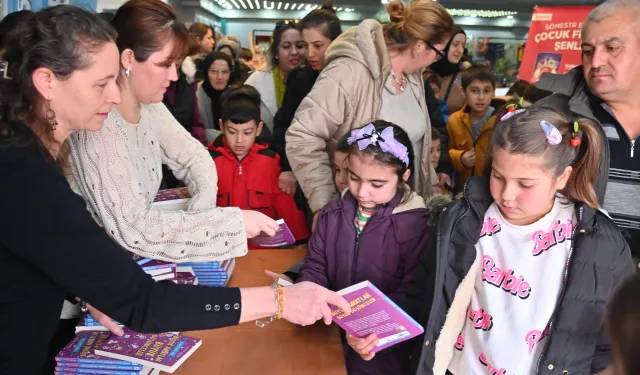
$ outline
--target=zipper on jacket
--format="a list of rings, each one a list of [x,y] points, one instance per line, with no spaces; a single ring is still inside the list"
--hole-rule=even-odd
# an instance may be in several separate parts
[[[565,265],[565,269],[563,281],[560,295],[556,303],[555,307],[548,325],[549,331],[549,335],[547,336],[547,340],[539,357],[536,368],[536,374],[540,374],[540,367],[542,359],[544,356],[551,340],[552,332],[552,328],[558,313],[559,308],[560,304],[564,297],[566,290],[569,273],[569,268],[575,246],[576,240],[576,233],[579,233],[578,228],[582,220],[583,214],[583,207],[581,207],[579,213],[578,220],[578,224],[573,229],[571,246],[569,251],[568,258]]]
[[[241,164],[239,163],[238,162],[239,166],[239,179],[242,180],[242,170],[243,168]]]
[[[360,237],[364,232],[369,224],[377,213],[378,211],[378,207],[376,207],[376,211],[369,219],[358,235],[357,231],[354,224],[354,229],[356,232],[356,236],[354,248],[354,257],[352,265],[351,286],[355,284],[355,278],[358,254],[359,252],[359,243]]]
[[[631,147],[630,145],[630,157],[633,158],[634,156],[634,148],[636,140],[631,140],[630,143]]]

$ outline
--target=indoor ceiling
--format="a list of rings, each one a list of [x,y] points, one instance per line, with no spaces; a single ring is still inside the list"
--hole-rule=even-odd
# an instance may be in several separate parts
[[[500,17],[517,18],[523,20],[529,20],[534,7],[538,5],[542,6],[575,5],[590,5],[602,3],[602,0],[486,0],[479,1],[463,0],[439,0],[454,16],[471,17],[496,18]],[[309,0],[305,1],[283,0],[279,1],[263,0],[213,0],[226,10],[255,11],[262,10],[287,11],[307,11],[321,7],[322,0]],[[333,6],[340,13],[358,13],[364,16],[370,16],[383,10],[384,4],[390,0],[334,0]]]

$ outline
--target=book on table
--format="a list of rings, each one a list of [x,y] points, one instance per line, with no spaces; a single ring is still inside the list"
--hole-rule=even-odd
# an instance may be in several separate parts
[[[278,230],[274,236],[269,236],[263,233],[249,240],[253,245],[263,248],[275,248],[295,244],[296,240],[288,226],[283,219],[276,220],[279,226]]]
[[[125,335],[121,337],[112,334],[108,339],[95,349],[95,354],[100,356],[139,364],[170,373],[172,373],[201,346],[202,340],[183,336],[173,333],[151,334],[144,334],[135,332],[125,328]]]
[[[348,333],[355,337],[364,338],[372,333],[376,334],[379,340],[377,345],[372,351],[374,353],[417,336],[424,331],[423,327],[419,324],[376,287],[367,280],[337,292],[350,303],[352,311],[346,314],[342,309],[332,306],[332,320]]]
[[[181,188],[159,190],[153,202],[152,207],[155,209],[166,211],[187,211],[191,197],[187,187]]]

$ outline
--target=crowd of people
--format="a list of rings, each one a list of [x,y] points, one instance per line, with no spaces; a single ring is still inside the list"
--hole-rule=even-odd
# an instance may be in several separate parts
[[[331,323],[331,305],[350,312],[350,304],[336,292],[367,279],[425,328],[423,335],[374,354],[379,337],[342,335],[347,373],[352,374],[640,374],[637,344],[640,242],[639,164],[633,162],[635,142],[640,133],[635,76],[640,74],[640,1],[609,0],[591,11],[582,28],[582,65],[563,75],[543,74],[538,82],[516,81],[505,97],[495,97],[496,76],[488,67],[470,62],[465,54],[466,34],[439,2],[420,0],[387,3],[390,22],[367,20],[344,31],[330,2],[299,19],[276,22],[265,64],[233,35],[219,35],[203,23],[183,24],[169,4],[159,0],[128,0],[113,14],[96,14],[68,5],[11,13],[0,22],[0,232],[0,374],[52,374],[55,354],[72,338],[79,311],[84,309],[117,335],[122,332],[113,320],[142,333],[210,329],[266,318],[285,319],[296,324]],[[286,271],[265,269],[267,275],[293,283],[252,288],[208,288],[154,281],[137,266],[130,254],[172,262],[220,261],[248,254],[248,240],[260,234],[275,235],[280,217],[289,225],[298,246],[306,248],[306,257]],[[160,188],[187,187],[192,198],[184,211],[160,211],[151,204]]]

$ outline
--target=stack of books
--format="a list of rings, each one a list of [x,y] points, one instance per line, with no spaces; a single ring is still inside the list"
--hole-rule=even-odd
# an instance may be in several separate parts
[[[208,262],[196,263],[192,262],[186,263],[180,263],[177,268],[178,272],[190,273],[196,276],[199,284],[209,286],[222,287],[226,286],[235,268],[235,259],[231,259],[221,262]]]
[[[159,190],[154,200],[153,207],[155,209],[166,211],[187,211],[191,196],[187,188],[180,188]]]
[[[133,254],[133,258],[140,267],[148,274],[152,276],[154,280],[158,281],[165,280],[170,280],[175,279],[177,270],[177,264],[175,263],[168,262],[146,258]]]
[[[60,351],[56,357],[55,375],[97,374],[112,375],[156,375],[160,373],[160,370],[137,363],[95,355],[95,350],[105,344],[113,334],[102,331],[84,331],[78,333],[72,341]]]

